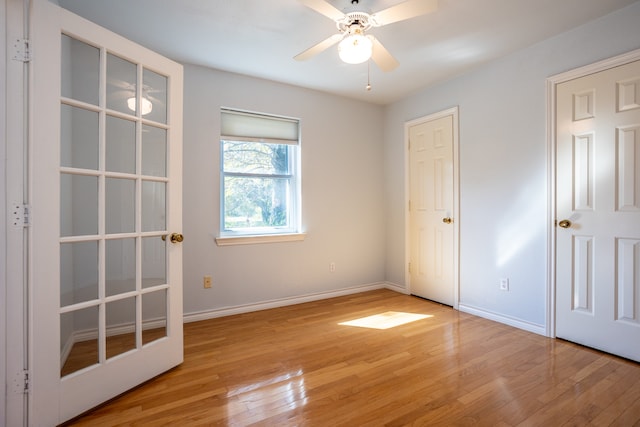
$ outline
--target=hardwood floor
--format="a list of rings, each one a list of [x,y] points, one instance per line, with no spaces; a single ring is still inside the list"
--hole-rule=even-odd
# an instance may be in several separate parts
[[[185,324],[185,363],[68,424],[80,426],[168,425],[369,426],[390,425],[573,426],[640,425],[640,364],[615,357],[563,341],[550,339],[460,312],[444,306],[386,290],[366,293],[193,323]],[[391,311],[425,314],[430,317],[385,330],[342,325],[338,323]]]

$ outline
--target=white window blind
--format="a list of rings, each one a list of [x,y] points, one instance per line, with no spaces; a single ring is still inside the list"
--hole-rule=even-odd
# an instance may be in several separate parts
[[[298,120],[284,118],[224,109],[221,112],[221,139],[229,141],[249,141],[281,144],[298,145],[299,137],[299,124]]]

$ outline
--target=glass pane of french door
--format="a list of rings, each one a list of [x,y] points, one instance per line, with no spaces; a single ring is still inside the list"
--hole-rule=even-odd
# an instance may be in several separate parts
[[[60,339],[61,377],[105,363],[111,358],[132,351],[166,336],[167,303],[166,292],[167,283],[166,240],[161,238],[166,235],[167,160],[167,77],[101,49],[62,33],[62,64],[60,198],[61,213],[60,256]],[[98,93],[106,93],[106,105],[100,105]]]

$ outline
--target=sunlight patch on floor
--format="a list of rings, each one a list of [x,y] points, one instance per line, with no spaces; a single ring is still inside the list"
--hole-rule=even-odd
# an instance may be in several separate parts
[[[346,322],[339,323],[339,325],[352,326],[376,329],[385,330],[383,329],[388,329],[415,321],[433,317],[433,315],[389,311],[387,312],[362,318]]]

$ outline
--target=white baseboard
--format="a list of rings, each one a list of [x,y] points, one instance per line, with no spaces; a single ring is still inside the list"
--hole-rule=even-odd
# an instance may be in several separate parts
[[[407,295],[411,294],[410,293],[406,286],[405,286],[390,282],[385,282],[384,284],[386,289],[387,289]]]
[[[361,285],[337,290],[304,295],[250,304],[189,313],[184,313],[184,322],[188,323],[233,315],[292,305],[326,299],[369,291],[380,289],[388,289],[399,292],[406,293],[403,287],[387,282],[372,283],[374,284]]]
[[[546,328],[542,325],[532,323],[486,310],[469,305],[460,303],[458,307],[459,311],[471,314],[480,317],[501,323],[517,328],[541,335],[546,336]]]
[[[109,337],[125,334],[131,334],[135,333],[135,324],[131,323],[125,323],[117,325],[109,326],[106,330],[106,336]],[[76,331],[72,335],[72,339],[73,343],[83,342],[86,341],[98,339],[98,330],[94,328],[89,329]],[[166,327],[166,319],[162,318],[145,320],[142,325],[142,330],[144,331],[152,329],[156,329]]]
[[[61,370],[64,365],[69,355],[70,354],[74,344],[75,343],[73,334],[71,334],[66,341],[61,351],[60,360],[60,368]]]

